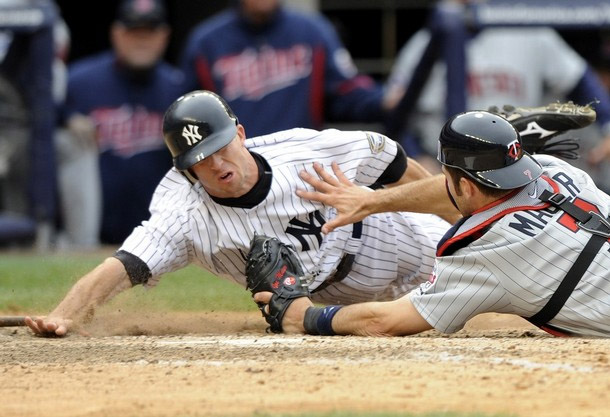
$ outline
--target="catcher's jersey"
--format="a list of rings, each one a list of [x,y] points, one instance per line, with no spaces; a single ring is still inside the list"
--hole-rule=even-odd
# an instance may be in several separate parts
[[[610,197],[598,189],[587,174],[554,157],[535,156],[545,169],[544,175],[515,194],[477,212],[456,225],[439,244],[437,261],[431,280],[410,294],[411,300],[424,319],[437,329],[444,332],[454,332],[461,329],[467,320],[478,314],[486,312],[510,313],[530,318],[545,305],[592,235],[578,228],[573,218],[563,211],[543,203],[537,198],[544,189],[561,193],[585,210],[596,210],[606,218],[610,210]],[[549,324],[570,333],[589,335],[610,335],[610,259],[609,246],[606,242],[559,313]]]
[[[311,189],[299,176],[300,170],[311,170],[312,162],[319,162],[329,170],[332,161],[336,161],[349,179],[360,185],[372,185],[397,155],[397,143],[380,134],[360,131],[348,132],[333,130],[317,131],[306,129],[294,129],[246,140],[246,148],[264,158],[271,168],[272,181],[268,194],[262,202],[251,208],[232,207],[215,203],[199,183],[192,185],[175,169],[169,171],[155,192],[151,206],[151,218],[133,231],[121,248],[137,256],[147,264],[153,276],[146,285],[154,285],[162,275],[194,263],[217,275],[245,286],[245,256],[255,233],[273,236],[295,247],[304,267],[313,281],[310,287],[314,290],[333,273],[345,253],[355,254],[355,261],[349,274],[340,282],[314,293],[314,301],[333,303],[350,303],[374,299],[385,300],[399,297],[427,280],[432,270],[437,242],[450,226],[435,215],[406,213],[389,213],[369,216],[364,220],[360,239],[352,236],[353,226],[342,227],[326,235],[321,234],[321,225],[334,214],[334,209],[318,203],[300,199],[295,193],[296,188]]]

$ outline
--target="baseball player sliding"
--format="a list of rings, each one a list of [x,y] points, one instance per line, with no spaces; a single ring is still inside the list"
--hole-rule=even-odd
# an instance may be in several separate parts
[[[404,152],[397,143],[376,132],[294,129],[246,140],[245,130],[222,97],[207,91],[195,91],[176,100],[166,112],[163,124],[165,141],[173,156],[174,166],[161,181],[152,198],[150,219],[134,229],[116,253],[78,281],[58,306],[46,318],[26,319],[27,324],[35,333],[45,335],[64,335],[84,313],[134,285],[154,286],[164,274],[180,269],[192,263],[221,277],[246,287],[246,253],[255,234],[273,235],[283,242],[293,246],[307,276],[313,299],[318,302],[347,304],[362,301],[396,299],[426,281],[432,271],[436,245],[450,224],[436,215],[413,213],[385,213],[371,216],[356,224],[338,228],[330,234],[322,235],[321,226],[335,214],[332,207],[300,199],[295,191],[308,185],[299,177],[299,172],[317,161],[328,167],[335,160],[351,181],[359,185],[376,187],[402,183],[429,175],[415,163],[408,165]],[[446,214],[457,214],[451,207]]]
[[[298,195],[308,199],[337,207],[339,215],[324,225],[324,232],[331,232],[335,227],[359,220],[368,214],[389,210],[425,210],[425,204],[432,195],[435,199],[446,189],[444,201],[447,205],[454,204],[465,217],[452,226],[439,243],[434,270],[428,281],[406,296],[390,302],[372,302],[347,306],[313,307],[306,297],[298,298],[287,307],[281,323],[285,332],[303,332],[311,334],[408,335],[434,328],[449,333],[460,330],[470,318],[487,311],[520,315],[553,335],[610,336],[610,257],[608,241],[610,237],[610,196],[599,190],[586,173],[557,158],[546,155],[531,155],[524,151],[519,133],[505,118],[485,111],[473,111],[455,115],[444,125],[439,138],[438,157],[444,174],[391,189],[367,193],[353,186],[337,165],[333,165],[334,177],[317,164],[315,169],[321,180],[305,172],[301,175],[317,192],[301,190]],[[267,303],[271,297],[271,292],[260,292],[255,295],[256,302]],[[563,116],[569,118],[569,108]]]

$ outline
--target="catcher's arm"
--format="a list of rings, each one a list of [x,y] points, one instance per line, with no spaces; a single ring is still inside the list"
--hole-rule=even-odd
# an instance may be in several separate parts
[[[431,176],[394,187],[378,190],[374,192],[355,185],[345,176],[336,163],[333,162],[332,167],[334,175],[324,170],[321,164],[314,163],[313,168],[317,177],[304,170],[300,174],[301,178],[316,189],[316,191],[296,190],[297,195],[303,198],[319,202],[336,208],[337,212],[336,217],[327,221],[322,228],[322,233],[328,233],[338,227],[357,222],[374,213],[404,211],[436,214],[447,219],[451,222],[457,220],[460,216],[448,197],[445,186],[445,178],[442,174]]]
[[[92,313],[95,307],[104,303],[120,292],[133,286],[122,262],[112,257],[106,259],[103,263],[81,278],[69,291],[65,297],[55,309],[47,317],[25,317],[25,324],[36,334],[42,336],[63,336],[67,334],[75,322]]]
[[[408,294],[396,300],[385,302],[370,302],[355,304],[347,306],[330,306],[322,308],[313,307],[308,298],[297,299],[288,307],[281,323],[285,333],[299,333],[331,335],[386,336],[401,336],[419,333],[433,328],[419,313],[413,305]],[[273,294],[267,292],[263,292],[255,294],[255,301],[264,305],[268,303]],[[334,314],[325,314],[331,308],[335,308]]]

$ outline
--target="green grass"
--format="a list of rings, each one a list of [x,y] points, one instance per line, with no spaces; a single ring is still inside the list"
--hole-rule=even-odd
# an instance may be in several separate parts
[[[0,311],[7,313],[44,313],[52,309],[63,297],[73,284],[83,275],[102,261],[105,255],[80,254],[76,255],[39,255],[0,253]],[[118,296],[112,303],[120,303],[126,309],[143,309],[173,311],[255,311],[256,307],[251,298],[250,293],[240,286],[214,276],[199,268],[190,266],[184,269],[164,276],[158,286],[152,289],[148,289],[138,286]]]

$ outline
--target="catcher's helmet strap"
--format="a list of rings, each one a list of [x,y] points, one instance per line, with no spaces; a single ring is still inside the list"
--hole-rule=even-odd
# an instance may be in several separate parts
[[[548,322],[554,318],[563,306],[603,245],[610,237],[610,222],[597,213],[592,211],[587,212],[570,201],[564,195],[546,190],[539,197],[541,201],[547,202],[564,211],[569,215],[576,219],[579,227],[584,230],[588,231],[593,234],[582,251],[554,293],[542,309],[530,318],[525,319],[544,330]]]

